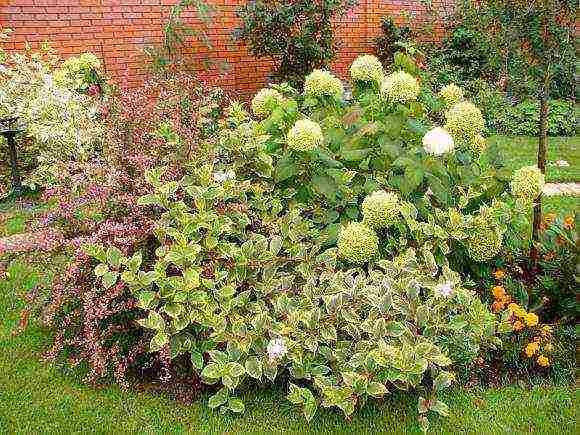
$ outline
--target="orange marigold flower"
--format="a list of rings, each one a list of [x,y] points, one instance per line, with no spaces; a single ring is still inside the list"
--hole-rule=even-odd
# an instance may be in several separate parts
[[[550,364],[549,358],[543,355],[541,355],[537,358],[537,362],[540,366],[544,367],[548,367]]]
[[[525,322],[528,326],[535,326],[538,324],[539,320],[538,316],[534,313],[529,312],[531,313],[527,313],[524,318]]]
[[[550,251],[544,255],[544,259],[545,261],[549,261],[553,260],[556,256],[556,253],[554,251]]]
[[[524,329],[524,325],[521,321],[517,320],[513,323],[513,330],[516,331],[516,332],[521,330]]]
[[[547,213],[544,218],[544,222],[548,225],[552,224],[555,220],[557,216],[555,213]]]
[[[573,229],[575,226],[575,220],[573,216],[569,216],[564,219],[564,228],[565,228],[569,230]]]
[[[499,280],[503,279],[506,277],[506,273],[501,269],[497,269],[493,274],[494,277]]]
[[[495,301],[495,303],[494,301],[491,307],[492,311],[492,312],[496,313],[500,311],[504,308],[505,304],[503,302],[499,301]]]
[[[506,294],[505,290],[503,286],[494,286],[492,290],[493,297],[499,300],[502,300],[504,297],[505,299]]]
[[[529,342],[531,343],[527,344],[524,350],[527,357],[531,357],[537,353],[539,349],[539,343],[535,342]]]

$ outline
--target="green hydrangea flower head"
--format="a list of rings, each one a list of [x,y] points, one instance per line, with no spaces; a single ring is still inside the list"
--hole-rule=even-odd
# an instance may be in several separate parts
[[[455,141],[461,144],[469,144],[477,134],[481,134],[485,125],[482,113],[474,104],[466,101],[462,101],[454,105],[445,113],[446,121],[445,129],[454,137]]]
[[[541,193],[545,184],[545,177],[537,166],[527,166],[521,168],[514,172],[510,186],[513,195],[520,198],[531,201],[535,200]]]
[[[420,92],[420,86],[417,79],[405,71],[398,71],[391,74],[384,79],[382,84],[381,91],[382,95],[389,101],[394,102],[404,103],[408,101],[416,100]]]
[[[464,93],[463,89],[455,84],[448,84],[441,89],[438,94],[440,98],[444,101],[446,106],[450,107],[461,101],[464,97]]]
[[[398,221],[400,216],[399,207],[399,198],[396,193],[388,192],[383,190],[379,190],[368,195],[364,200],[362,204],[363,223],[374,229],[387,228]]]
[[[489,223],[486,219],[481,216],[476,216],[474,222],[474,227],[472,228],[470,236],[467,240],[468,255],[475,261],[484,262],[493,259],[499,252],[501,248],[503,239],[503,234],[498,228],[491,225]]]
[[[469,146],[470,150],[476,155],[478,156],[482,154],[485,150],[487,148],[487,144],[486,139],[480,134],[478,134],[470,141]]]
[[[339,257],[351,263],[358,264],[363,264],[367,262],[378,253],[378,237],[374,230],[365,224],[356,222],[351,222],[340,230],[337,243],[338,253]]]
[[[287,144],[290,149],[301,152],[307,151],[311,151],[322,145],[324,138],[320,125],[308,119],[304,119],[297,121],[287,134]]]
[[[382,65],[378,58],[372,55],[363,55],[356,58],[351,65],[350,70],[352,79],[356,81],[369,82],[376,82],[380,83],[382,81],[384,74]]]
[[[270,115],[277,103],[283,99],[283,96],[277,91],[273,89],[265,88],[257,92],[253,99],[251,103],[252,111],[256,116],[264,118]]]
[[[306,77],[304,87],[305,94],[308,95],[317,97],[328,96],[338,99],[342,98],[344,91],[343,85],[340,79],[329,72],[324,70],[317,69],[312,72]]]

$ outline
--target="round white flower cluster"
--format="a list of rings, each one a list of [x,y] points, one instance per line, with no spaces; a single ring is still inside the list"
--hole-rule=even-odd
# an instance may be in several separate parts
[[[306,77],[304,87],[305,94],[318,97],[327,96],[333,97],[337,99],[341,99],[344,92],[344,88],[340,79],[327,71],[317,69],[312,72]]]
[[[545,177],[537,166],[526,166],[515,171],[510,185],[513,195],[520,198],[531,201],[535,200],[542,192],[545,184]]]
[[[277,91],[273,89],[266,88],[260,90],[254,97],[251,103],[252,110],[255,115],[264,118],[270,115],[273,110],[275,106],[279,101],[283,100],[283,96]]]
[[[396,222],[400,216],[399,211],[399,199],[398,194],[381,190],[372,193],[365,198],[362,204],[363,223],[375,229],[379,229],[388,227]]]
[[[352,79],[356,81],[369,82],[380,82],[383,78],[384,74],[382,65],[378,58],[372,55],[363,55],[356,58],[351,65],[350,70]]]
[[[322,145],[324,138],[320,125],[308,119],[304,119],[297,121],[287,134],[287,144],[290,149],[301,152],[306,151],[311,151]]]
[[[446,106],[450,107],[459,102],[464,98],[464,93],[461,87],[454,84],[448,84],[441,89],[438,95],[444,101]]]
[[[477,134],[481,134],[485,125],[482,113],[474,104],[466,101],[454,104],[451,108],[445,115],[446,119],[445,129],[454,137],[455,141],[464,144],[469,144],[471,140],[473,140]]]
[[[418,81],[416,78],[404,71],[398,71],[391,74],[384,79],[382,84],[381,91],[382,95],[389,101],[394,102],[404,103],[408,101],[416,100],[420,92],[420,86]]]
[[[374,230],[365,224],[356,222],[351,222],[340,230],[338,237],[337,245],[338,251],[338,257],[355,264],[362,264],[367,262],[377,254],[378,250],[378,237]]]
[[[441,156],[454,150],[454,142],[452,137],[447,131],[440,127],[436,127],[424,135],[423,140],[423,146],[426,153],[432,155]]]

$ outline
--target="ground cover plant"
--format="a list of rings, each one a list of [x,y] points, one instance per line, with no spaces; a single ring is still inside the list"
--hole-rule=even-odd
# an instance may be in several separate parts
[[[458,86],[448,86],[437,94],[420,84],[413,60],[399,52],[388,75],[374,56],[361,56],[351,65],[352,97],[347,99],[343,82],[327,71],[317,69],[304,77],[304,92],[283,84],[263,89],[251,100],[251,113],[236,101],[226,107],[200,84],[179,76],[147,84],[134,95],[122,90],[103,102],[103,122],[112,134],[104,141],[102,161],[62,163],[58,179],[44,195],[60,205],[45,214],[43,224],[60,227],[74,260],[56,276],[51,290],[38,292],[25,311],[55,332],[48,357],[68,365],[86,367],[89,382],[114,380],[127,389],[135,376],[149,376],[183,386],[194,395],[200,388],[209,391],[209,407],[239,413],[252,405],[243,399],[254,384],[278,384],[310,421],[323,408],[340,408],[348,417],[368,401],[401,389],[417,394],[420,425],[426,430],[429,415],[450,413],[439,394],[457,380],[455,374],[501,346],[503,333],[513,331],[513,318],[495,315],[476,291],[474,271],[489,266],[510,243],[545,182],[534,166],[512,171],[485,139],[483,115]]]

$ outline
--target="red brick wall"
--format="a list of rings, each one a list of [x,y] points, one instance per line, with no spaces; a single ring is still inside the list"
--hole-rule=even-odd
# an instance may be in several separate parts
[[[130,86],[136,86],[145,76],[142,48],[145,44],[160,40],[162,36],[162,26],[172,5],[176,4],[179,0],[0,0],[0,25],[14,29],[12,41],[4,44],[7,50],[22,49],[27,41],[32,45],[49,40],[64,57],[90,50],[103,59],[106,71],[109,75]],[[210,0],[221,13],[208,32],[215,46],[209,56],[214,59],[227,62],[232,67],[226,76],[216,73],[211,74],[218,84],[231,91],[248,93],[262,87],[271,65],[268,61],[259,60],[249,55],[244,46],[232,41],[231,32],[236,26],[235,9],[247,0]],[[358,5],[345,17],[336,24],[337,34],[341,47],[332,68],[340,75],[346,75],[350,62],[360,53],[372,51],[372,37],[379,33],[380,18],[387,14],[399,15],[404,10],[420,18],[422,10],[418,0],[359,0]],[[182,18],[193,23],[195,19],[194,11],[184,11]],[[193,47],[203,54],[207,47]]]

